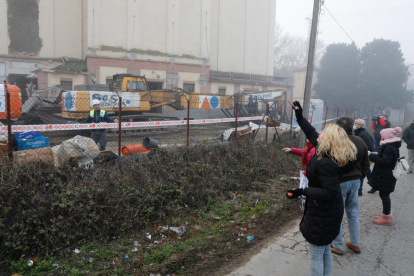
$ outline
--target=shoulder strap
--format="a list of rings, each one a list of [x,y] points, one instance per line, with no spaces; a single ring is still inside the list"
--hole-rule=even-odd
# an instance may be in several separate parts
[[[100,110],[100,116],[103,117],[105,116],[105,110]]]
[[[94,117],[94,110],[91,110],[90,113],[90,117]]]

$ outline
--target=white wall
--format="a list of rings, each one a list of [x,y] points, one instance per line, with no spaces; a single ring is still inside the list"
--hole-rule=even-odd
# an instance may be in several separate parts
[[[218,22],[218,26],[217,30],[212,30],[213,32],[218,31],[218,38],[217,45],[213,46],[218,48],[216,56],[213,56],[211,60],[212,70],[241,72],[245,72],[245,50],[246,19],[245,21],[247,10],[247,0],[219,0],[218,3],[219,7],[219,11],[216,18],[211,19]]]
[[[206,41],[209,35],[206,31],[205,27],[210,21],[209,16],[211,0],[134,0],[120,0],[116,1],[106,0],[89,0],[88,11],[89,22],[88,25],[88,33],[89,47],[94,48],[98,48],[103,45],[107,46],[118,47],[128,50],[134,48],[144,50],[153,50],[172,55],[191,55],[200,58],[208,58]]]
[[[56,73],[58,74],[53,73],[49,73],[48,76],[48,87],[58,85],[60,85],[61,79],[71,79],[72,81],[72,86],[83,84],[84,84],[84,74],[70,74]]]
[[[88,0],[73,0],[69,1],[51,0],[41,0],[39,3],[39,35],[43,42],[43,46],[39,54],[39,57],[46,58],[59,58],[63,56],[67,56],[73,58],[82,59],[82,2],[84,3],[84,7],[86,8],[85,3]],[[87,27],[87,18],[84,17],[84,47],[87,43],[85,34]],[[85,9],[83,13],[87,13]]]
[[[172,55],[189,55],[204,59],[210,58],[211,69],[215,70],[268,75],[272,75],[274,30],[276,9],[276,0],[134,0],[89,0],[88,11],[88,37],[89,47],[97,49],[103,45],[129,50],[133,48],[144,50],[153,50]]]
[[[298,70],[294,71],[294,75],[293,82],[294,80],[293,86],[294,84],[293,91],[293,100],[298,100],[303,99],[304,95],[306,80],[306,69],[301,69],[303,70]],[[311,96],[312,98],[316,97],[316,93],[313,89],[314,84],[317,82],[317,74],[314,73],[312,79],[312,85]]]
[[[134,12],[136,24],[130,38],[133,38],[132,48],[147,50],[151,49],[165,53],[168,51],[166,42],[167,38],[167,11],[168,5],[166,4],[167,0],[161,0],[143,1],[139,0],[134,3],[137,7],[137,12]],[[154,18],[158,18],[160,20],[154,20]]]
[[[235,91],[234,92],[235,87],[234,83],[228,83],[212,82],[211,85],[211,93],[216,94],[218,94],[219,88],[223,87],[224,88],[225,86],[226,91],[226,95],[233,95]],[[237,90],[236,92],[238,92]]]
[[[43,58],[58,58],[64,55],[74,58],[82,58],[82,2],[84,6],[84,28],[83,33],[84,53],[85,58],[87,48],[99,48],[103,45],[128,49],[154,50],[171,55],[189,55],[202,59],[210,59],[211,70],[271,75],[273,50],[276,0],[115,0],[40,0],[39,5],[39,21],[40,33],[43,43],[39,56]],[[7,37],[7,9],[6,0],[0,0],[0,37]],[[0,54],[8,54],[8,39],[0,39]]]
[[[7,55],[8,53],[9,40],[8,35],[7,13],[7,1],[5,0],[0,0],[0,50],[0,55]]]
[[[245,52],[244,72],[256,74],[272,75],[273,71],[273,60],[275,15],[276,10],[275,1],[267,0],[255,1],[247,0],[246,27]]]
[[[268,75],[272,75],[273,57],[273,47],[276,10],[276,0],[212,0],[211,37],[211,69],[219,71],[228,71]]]
[[[127,72],[127,68],[113,67],[108,67],[102,66],[101,65],[99,74],[100,76],[99,83],[102,84],[106,84],[106,81],[107,77],[111,77],[112,79],[113,75],[117,74],[126,74]]]

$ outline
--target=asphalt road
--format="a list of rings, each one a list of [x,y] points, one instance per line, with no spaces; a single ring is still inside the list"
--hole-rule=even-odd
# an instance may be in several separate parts
[[[382,206],[378,193],[372,194],[366,193],[370,188],[366,181],[364,185],[363,196],[359,197],[360,207],[359,215],[361,231],[361,254],[357,255],[344,246],[344,256],[333,255],[333,275],[337,276],[370,275],[395,275],[414,276],[414,174],[409,174],[405,179],[398,181],[395,192],[391,194],[392,208],[394,222],[392,227],[373,224],[374,217],[381,214]],[[266,275],[287,276],[302,276],[309,275],[309,267],[308,244],[304,239],[298,228],[299,220],[293,223],[294,227],[281,236],[274,239],[267,247],[262,249],[260,253],[254,256],[242,267],[229,274],[229,276],[262,276]],[[349,241],[349,236],[346,215],[344,215],[344,235],[343,242]],[[401,156],[408,157],[405,144],[401,147]]]

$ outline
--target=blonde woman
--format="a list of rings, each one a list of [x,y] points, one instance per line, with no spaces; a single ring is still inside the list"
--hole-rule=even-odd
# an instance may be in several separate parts
[[[322,133],[319,134],[302,115],[302,108],[297,101],[293,103],[296,116],[299,125],[308,139],[316,148],[316,153],[308,164],[307,171],[307,175],[309,182],[309,187],[304,189],[293,189],[288,191],[287,196],[290,199],[296,198],[302,195],[306,196],[305,208],[303,217],[300,224],[300,229],[305,239],[309,242],[310,272],[310,276],[328,276],[332,275],[332,266],[331,243],[338,236],[344,212],[344,205],[341,193],[340,180],[344,170],[350,170],[353,164],[356,160],[357,150],[355,146],[349,139],[345,131],[337,125],[330,124],[325,127]]]

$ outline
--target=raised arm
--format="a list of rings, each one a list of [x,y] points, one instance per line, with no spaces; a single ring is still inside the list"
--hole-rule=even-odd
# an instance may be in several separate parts
[[[309,141],[316,147],[318,143],[317,140],[319,136],[319,134],[315,129],[303,116],[303,110],[299,102],[297,101],[296,101],[292,104],[294,105],[294,109],[297,120],[298,123],[304,133]]]
[[[291,148],[291,152],[290,153],[294,155],[301,156],[302,156],[303,151],[301,149],[295,148]]]

